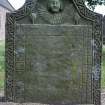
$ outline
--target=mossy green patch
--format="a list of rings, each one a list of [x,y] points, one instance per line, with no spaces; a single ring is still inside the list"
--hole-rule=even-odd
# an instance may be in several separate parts
[[[4,85],[5,73],[4,72],[0,72],[0,90],[3,89],[4,89]]]

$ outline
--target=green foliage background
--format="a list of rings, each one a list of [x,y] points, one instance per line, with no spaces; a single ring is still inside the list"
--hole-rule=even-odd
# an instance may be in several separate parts
[[[105,0],[85,0],[83,1],[87,1],[89,5],[101,5],[105,3]]]
[[[4,87],[4,81],[5,77],[4,79],[5,71],[5,63],[4,65],[5,59],[5,52],[4,54],[5,50],[5,42],[4,41],[0,41],[0,89],[3,89]]]
[[[101,4],[105,5],[105,0],[84,0],[85,3],[86,1],[88,8],[89,8],[94,11],[94,10],[97,4],[98,5],[103,5]]]

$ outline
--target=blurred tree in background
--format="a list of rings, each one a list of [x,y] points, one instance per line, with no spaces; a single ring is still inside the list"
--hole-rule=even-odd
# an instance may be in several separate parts
[[[89,8],[93,10],[94,10],[96,5],[103,5],[101,4],[105,5],[105,0],[84,0]]]

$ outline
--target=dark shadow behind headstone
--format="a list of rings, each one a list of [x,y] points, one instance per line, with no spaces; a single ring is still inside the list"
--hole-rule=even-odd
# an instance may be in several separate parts
[[[102,15],[98,14],[92,12],[86,8],[82,0],[43,0],[27,0],[25,4],[22,8],[15,12],[7,15],[6,32],[6,82],[5,95],[7,101],[20,102],[31,102],[44,104],[57,105],[67,105],[88,104],[100,105],[101,86],[100,82],[101,78],[101,63],[102,41]],[[51,2],[56,2],[58,5],[51,6],[55,4]]]

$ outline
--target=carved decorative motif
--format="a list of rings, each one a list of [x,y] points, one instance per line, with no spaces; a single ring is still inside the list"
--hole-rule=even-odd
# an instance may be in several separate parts
[[[96,105],[101,105],[101,93],[100,95],[101,91],[101,59],[102,53],[101,55],[102,51],[101,52],[102,48],[102,16],[98,14],[94,13],[89,10],[83,5],[83,1],[81,0],[82,1],[76,0],[77,1],[73,0],[79,11],[80,15],[87,19],[92,21],[93,23],[93,33],[94,31],[93,36],[94,41],[93,48],[93,65],[94,65],[93,69],[94,67],[93,72],[94,72],[93,75],[94,75],[93,78],[93,103]]]
[[[57,6],[53,6],[51,9],[52,3],[51,5],[50,1],[56,2],[56,0],[48,0],[48,4],[47,2],[46,5],[41,5],[43,4],[37,3],[37,4],[35,8],[36,8],[36,12],[34,11],[33,10],[31,14],[30,12],[30,17],[32,21],[33,25],[34,24],[38,23],[36,22],[42,20],[43,21],[47,24],[64,24],[65,19],[68,17],[70,17],[70,14],[67,14],[67,10],[69,12],[70,9],[69,6],[65,6],[67,7],[63,8],[63,3],[61,1],[57,0],[58,4],[59,4],[57,8]],[[55,9],[58,8],[57,10]]]
[[[92,73],[93,73],[93,82],[92,86],[93,90],[93,104],[96,105],[101,105],[101,101],[100,103],[101,97],[100,99],[101,87],[100,83],[101,77],[101,62],[102,38],[102,16],[98,14],[94,13],[87,9],[85,5],[84,4],[83,0],[73,0],[73,2],[80,16],[86,20],[90,21],[92,23],[93,33],[93,40],[94,40],[92,44],[94,52],[93,53],[93,65],[94,65]],[[17,11],[14,12],[10,14],[9,13],[7,14],[6,33],[6,90],[5,94],[7,102],[8,101],[13,101],[14,99],[14,93],[13,95],[14,88],[13,90],[14,80],[13,74],[14,72],[14,33],[15,23],[24,18],[29,16],[34,10],[35,8],[36,3],[37,5],[37,0],[27,0],[25,4],[22,8]],[[50,23],[55,24],[55,22],[60,23],[62,23],[63,19],[62,19],[63,17],[61,13],[60,16],[60,18],[57,18],[57,22],[55,18],[59,16],[55,16],[53,17],[51,16],[47,18],[54,18],[52,19],[56,21],[50,21]],[[43,13],[42,15],[41,13],[40,15],[44,17]]]
[[[47,22],[51,24],[56,24],[63,23],[64,18],[65,14],[59,13],[52,14],[47,11],[45,7],[44,9],[44,7],[39,5],[38,12],[38,13],[40,16],[41,17]],[[33,24],[35,24],[35,21],[38,21],[36,20],[37,16],[34,14],[36,13],[32,13],[32,18],[34,18]],[[63,13],[65,13],[64,11]]]

